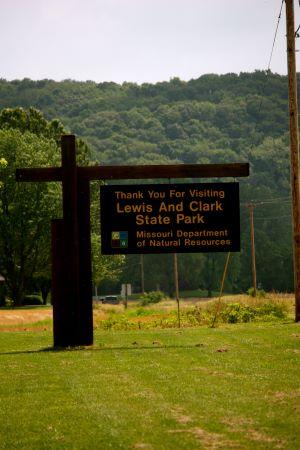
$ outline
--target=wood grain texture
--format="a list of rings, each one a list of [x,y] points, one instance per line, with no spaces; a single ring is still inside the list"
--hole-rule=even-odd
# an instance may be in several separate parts
[[[187,178],[203,178],[244,177],[249,176],[249,163],[233,163],[231,164],[187,164],[165,165],[139,165],[117,166],[98,166],[78,167],[78,176],[90,180],[136,179]],[[37,168],[17,169],[16,174],[17,181],[24,182],[58,181],[62,181],[62,169],[59,167],[54,167],[50,168]]]

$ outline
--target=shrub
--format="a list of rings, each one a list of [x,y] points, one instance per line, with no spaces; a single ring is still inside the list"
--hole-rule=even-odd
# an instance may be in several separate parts
[[[256,289],[256,297],[260,298],[264,298],[266,296],[266,292],[263,290]],[[247,290],[247,294],[252,297],[254,297],[254,289],[255,288],[251,287]]]
[[[277,304],[271,303],[266,303],[256,308],[256,315],[258,316],[267,318],[268,317],[271,319],[275,318],[282,319],[286,317],[286,311],[284,305]]]
[[[115,316],[113,317],[109,317],[108,319],[101,321],[99,326],[105,330],[126,330],[135,329],[138,325],[128,320],[128,318],[123,316]]]
[[[145,309],[141,307],[136,308],[138,309],[134,309],[130,311],[128,311],[127,316],[130,317],[141,317],[150,316],[158,312],[151,309]]]
[[[203,324],[204,320],[205,313],[204,312],[199,306],[195,306],[194,308],[185,310],[182,311],[181,316],[182,320],[188,324],[194,326],[198,325]]]
[[[225,304],[220,314],[220,317],[223,322],[230,323],[237,323],[254,321],[255,320],[268,321],[276,319],[282,319],[286,317],[286,311],[284,305],[269,303],[262,304],[261,306],[251,306],[243,305],[239,303],[230,303],[226,305]]]
[[[11,308],[14,306],[14,301],[11,299],[7,297],[6,299],[5,297],[5,306]]]
[[[162,300],[166,298],[165,294],[163,292],[159,291],[151,291],[151,292],[143,294],[141,297],[141,300],[140,305],[143,306],[150,305],[148,304],[158,303]]]
[[[39,295],[33,294],[31,295],[26,295],[23,300],[22,304],[25,305],[41,305],[43,304],[42,297]]]
[[[245,306],[239,303],[229,303],[229,304],[225,306],[221,313],[221,318],[222,318],[224,322],[231,323],[245,322],[249,322],[254,319],[255,315],[255,312],[253,308],[249,306]]]

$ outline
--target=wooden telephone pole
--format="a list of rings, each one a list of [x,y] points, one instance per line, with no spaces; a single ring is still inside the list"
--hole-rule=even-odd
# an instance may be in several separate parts
[[[287,41],[287,54],[288,76],[289,117],[290,143],[291,173],[291,182],[293,221],[294,251],[294,278],[295,300],[295,322],[300,321],[300,204],[299,181],[299,150],[298,127],[297,83],[295,52],[295,36],[294,13],[294,0],[285,0],[286,6],[286,19]]]
[[[174,277],[175,293],[177,305],[178,324],[179,329],[181,325],[180,312],[180,308],[179,291],[179,287],[178,270],[178,266],[177,253],[174,253],[173,257],[174,267]]]
[[[141,274],[141,291],[143,295],[145,293],[145,289],[144,272],[144,258],[142,253],[140,256],[140,264],[141,268],[140,266]]]
[[[254,205],[255,204],[251,203],[248,205],[250,216],[250,228],[251,248],[251,259],[252,275],[252,279],[253,293],[254,297],[256,297],[257,285],[256,264],[255,242],[254,223]]]

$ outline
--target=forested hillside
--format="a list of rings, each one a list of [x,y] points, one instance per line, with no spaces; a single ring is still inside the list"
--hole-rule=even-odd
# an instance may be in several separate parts
[[[56,82],[50,80],[34,81],[27,79],[9,82],[0,79],[0,108],[20,106],[28,108],[32,106],[42,110],[48,119],[58,117],[73,132],[86,139],[102,163],[154,162],[153,158],[158,161],[196,162],[224,160],[224,151],[228,160],[248,158],[249,149],[262,143],[267,136],[280,137],[287,131],[287,81],[285,77],[263,72],[256,72],[251,74],[206,75],[186,83],[175,78],[168,82],[138,85],[131,83],[120,85],[113,83],[76,82],[71,80]]]
[[[144,164],[250,162],[252,175],[247,179],[241,179],[241,210],[242,252],[233,256],[227,283],[227,290],[239,291],[247,289],[251,284],[249,232],[249,214],[246,204],[255,201],[255,231],[257,259],[258,281],[264,289],[293,290],[290,206],[287,97],[287,78],[276,74],[262,72],[220,75],[207,75],[185,82],[175,78],[167,82],[137,85],[132,83],[117,84],[113,83],[77,82],[70,80],[55,82],[51,80],[32,81],[28,79],[12,81],[0,80],[0,109],[21,106],[27,108],[32,106],[41,110],[49,120],[58,117],[68,130],[83,139],[91,147],[93,158],[104,164]],[[218,287],[224,260],[224,254],[179,255],[181,288],[191,289],[201,287],[209,291]],[[145,259],[146,289],[161,288],[171,292],[173,282],[170,255],[160,256],[148,255]],[[138,288],[140,281],[138,256],[129,256],[128,267],[114,288],[122,281],[133,282]]]

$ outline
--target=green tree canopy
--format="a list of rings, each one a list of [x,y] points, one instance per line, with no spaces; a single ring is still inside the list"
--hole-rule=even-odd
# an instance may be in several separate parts
[[[246,204],[250,201],[256,201],[255,222],[258,280],[265,289],[293,290],[293,282],[291,274],[292,260],[290,202],[287,97],[287,77],[264,71],[249,73],[217,75],[209,74],[185,82],[175,78],[169,81],[154,84],[114,83],[77,82],[70,80],[59,82],[48,80],[33,81],[28,79],[10,81],[0,79],[0,108],[9,108],[0,117],[0,128],[28,130],[46,138],[55,140],[61,129],[60,121],[54,120],[57,116],[71,132],[81,136],[91,149],[92,158],[104,164],[148,164],[250,162],[250,178],[240,180],[241,194],[241,224],[242,250],[240,256],[234,256],[230,263],[228,288],[246,290],[251,284],[249,233],[249,216]],[[186,274],[184,284],[188,279],[190,285],[217,290],[222,269],[222,255],[210,257],[203,254],[197,261],[197,271],[192,258],[179,256],[180,270]],[[171,289],[173,275],[163,257],[147,255],[145,259],[145,267],[150,266],[145,281],[149,290],[155,289],[158,284]],[[86,164],[88,160],[86,148],[78,143],[82,150],[80,163]],[[138,264],[131,276],[139,280]],[[33,108],[42,109],[46,119],[41,119],[40,113]],[[30,110],[15,109],[17,105]],[[165,267],[165,274],[161,274],[161,267]],[[258,203],[267,200],[272,203]]]
[[[49,249],[50,245],[49,232],[51,219],[59,214],[60,208],[60,186],[55,183],[16,183],[15,178],[15,168],[36,166],[59,165],[59,152],[56,142],[34,134],[28,131],[22,132],[17,129],[1,129],[0,134],[0,158],[4,158],[7,162],[6,166],[0,169],[2,185],[0,189],[0,271],[5,276],[9,294],[16,305],[20,305],[29,282],[35,272],[49,266]]]

